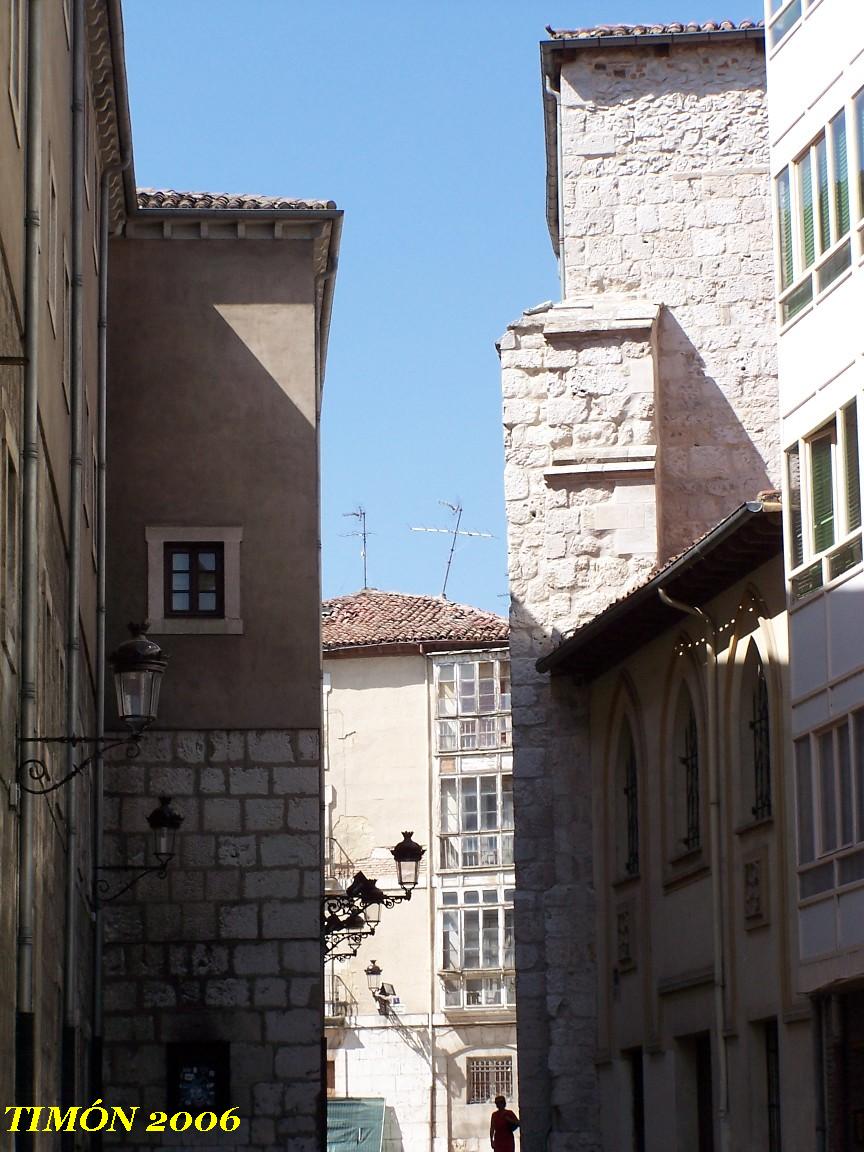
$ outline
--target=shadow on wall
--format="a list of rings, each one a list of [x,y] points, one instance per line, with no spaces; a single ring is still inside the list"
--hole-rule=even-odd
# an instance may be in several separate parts
[[[730,373],[723,387],[706,372],[705,361],[673,314],[664,307],[660,314],[658,410],[657,414],[659,507],[658,562],[662,563],[689,546],[697,537],[718,523],[738,505],[775,486],[754,438],[765,446],[774,444],[778,415],[775,389],[758,388],[759,379],[753,372],[745,351],[738,365],[729,357]],[[746,427],[740,414],[745,412]]]
[[[384,1118],[382,1152],[404,1152],[403,1138],[397,1115],[394,1108],[386,1105]]]

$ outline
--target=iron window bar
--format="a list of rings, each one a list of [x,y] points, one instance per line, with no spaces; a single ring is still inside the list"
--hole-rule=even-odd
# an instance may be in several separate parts
[[[631,736],[628,742],[627,755],[624,766],[624,791],[626,810],[626,840],[627,854],[625,862],[625,871],[628,876],[636,876],[639,870],[638,788],[637,769],[635,750]]]
[[[763,666],[759,661],[752,699],[752,718],[748,725],[751,729],[753,744],[754,784],[754,803],[751,809],[752,815],[756,820],[770,817],[772,810],[770,748],[770,725],[767,684]]]
[[[699,770],[698,751],[698,733],[695,714],[691,704],[684,733],[684,753],[679,759],[685,770],[686,818],[686,834],[682,841],[688,850],[698,849],[701,843],[700,822]]]

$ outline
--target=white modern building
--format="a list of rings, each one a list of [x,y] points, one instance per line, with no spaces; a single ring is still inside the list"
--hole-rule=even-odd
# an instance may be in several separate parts
[[[818,1148],[838,1152],[859,1148],[864,1142],[864,817],[864,570],[862,564],[859,428],[864,380],[864,268],[864,6],[844,0],[767,0],[766,11],[771,162],[776,212],[775,244],[779,340],[779,384],[785,466],[783,478],[798,839],[797,894],[800,990],[811,995],[817,1034]]]
[[[325,602],[323,610],[325,762],[329,880],[347,883],[359,869],[389,894],[399,895],[391,849],[406,828],[426,850],[418,886],[409,900],[383,911],[374,938],[365,939],[354,959],[327,963],[327,1055],[331,1121],[354,1101],[379,1101],[385,1152],[478,1152],[486,1147],[492,1099],[499,1093],[516,1096],[515,979],[513,944],[513,824],[508,625],[503,618],[439,598],[366,590]],[[365,970],[374,962],[381,972],[373,983],[388,990],[387,1000],[370,992]]]

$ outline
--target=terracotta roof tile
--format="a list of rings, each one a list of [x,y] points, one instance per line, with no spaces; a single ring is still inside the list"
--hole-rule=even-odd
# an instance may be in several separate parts
[[[187,209],[203,211],[274,210],[289,210],[306,211],[336,209],[334,201],[305,200],[247,194],[230,194],[195,192],[181,192],[170,189],[153,189],[146,188],[137,190],[138,209]]]
[[[719,21],[655,24],[606,24],[590,28],[568,29],[557,29],[547,26],[546,31],[552,39],[593,39],[605,37],[623,37],[741,31],[752,29],[762,29],[765,22],[761,20],[745,20],[738,22],[723,20]]]
[[[481,644],[506,642],[509,636],[509,626],[507,620],[495,614],[453,602],[444,598],[365,589],[353,594],[325,601],[321,609],[324,651],[352,647],[378,645],[441,642],[474,642]]]

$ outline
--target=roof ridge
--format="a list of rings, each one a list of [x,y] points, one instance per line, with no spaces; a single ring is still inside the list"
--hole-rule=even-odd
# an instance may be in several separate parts
[[[588,28],[566,29],[556,29],[549,25],[546,26],[546,31],[552,39],[592,39],[605,37],[665,35],[741,31],[764,28],[764,20],[744,19],[740,21],[727,20],[699,22],[695,21],[663,23],[603,24]]]
[[[337,208],[335,201],[329,200],[304,199],[248,193],[234,193],[195,191],[181,191],[169,188],[139,187],[137,191],[138,209],[247,210],[332,210]]]
[[[460,643],[473,642],[480,644],[507,642],[510,624],[506,618],[489,610],[422,593],[389,592],[366,588],[353,593],[327,599],[322,604],[322,628],[325,649],[350,647],[448,642]]]

